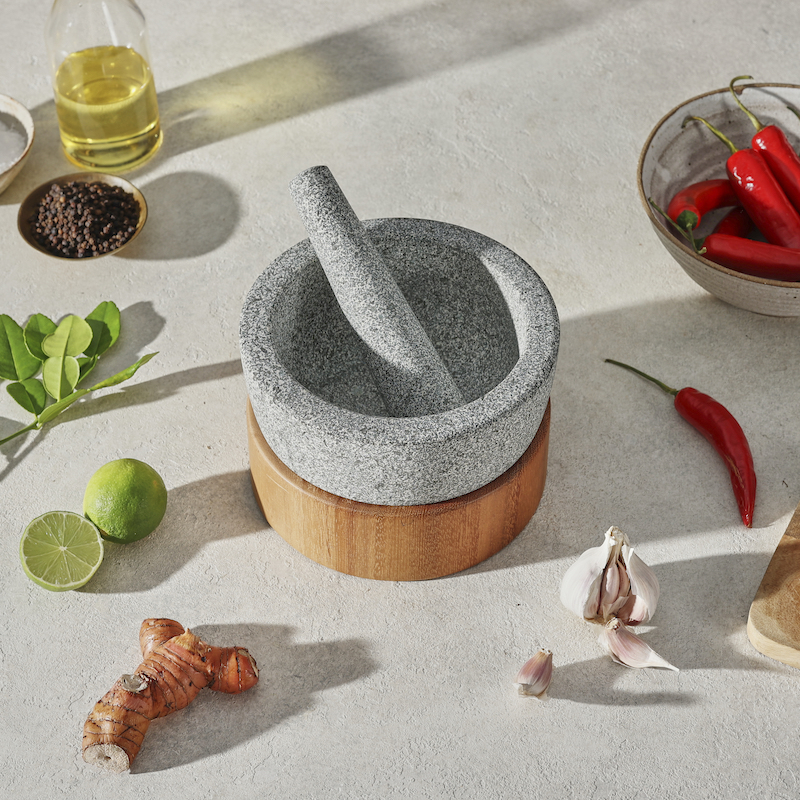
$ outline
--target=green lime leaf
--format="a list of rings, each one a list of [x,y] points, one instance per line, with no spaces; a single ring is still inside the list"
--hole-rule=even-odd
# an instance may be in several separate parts
[[[118,307],[112,301],[103,301],[85,319],[92,330],[92,339],[89,345],[83,352],[89,357],[97,357],[110,348],[118,339],[121,327],[121,319]]]
[[[47,394],[41,381],[36,378],[31,378],[24,381],[12,383],[7,386],[7,391],[15,401],[29,412],[37,416],[44,410],[47,402]]]
[[[115,375],[91,387],[88,391],[92,391],[113,386],[118,384],[128,379],[134,375],[139,368],[151,360],[158,352],[154,352],[145,355],[132,365],[121,371]]]
[[[43,362],[47,357],[42,350],[42,342],[45,337],[55,332],[57,328],[56,324],[46,316],[41,314],[33,314],[26,324],[24,330],[24,338],[27,348],[32,355]]]
[[[93,391],[114,386],[132,377],[140,367],[157,355],[157,351],[146,355],[141,358],[134,364],[105,380],[89,388],[80,389],[62,398],[57,402],[45,408],[39,417],[37,427],[41,427],[57,416],[69,406],[80,398]]]
[[[33,356],[25,345],[23,329],[8,315],[2,314],[0,318],[0,378],[15,381],[21,381],[33,377],[38,371],[41,365],[41,360]]]
[[[42,379],[46,391],[57,401],[73,392],[80,376],[80,368],[76,358],[66,355],[61,357],[50,357],[44,362],[42,370]]]
[[[77,359],[80,371],[78,383],[82,382],[92,370],[95,366],[98,360],[99,356],[96,355],[89,358],[83,357]]]
[[[41,428],[45,424],[63,412],[66,408],[91,391],[90,389],[80,389],[66,396],[60,400],[46,407],[39,416],[36,425],[37,428]]]
[[[60,322],[54,332],[42,340],[42,350],[46,356],[57,358],[67,356],[76,357],[81,354],[89,347],[93,337],[92,329],[86,321],[76,315],[69,315]]]

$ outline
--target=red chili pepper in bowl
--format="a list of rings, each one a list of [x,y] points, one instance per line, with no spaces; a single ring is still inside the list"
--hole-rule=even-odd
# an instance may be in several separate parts
[[[650,198],[649,203],[676,228],[680,234],[689,240],[696,253],[730,269],[756,277],[791,282],[800,282],[800,250],[783,247],[765,242],[743,238],[745,225],[752,229],[752,222],[742,209],[734,209],[720,222],[712,233],[700,240],[695,240],[690,231],[685,231],[672,221],[662,209]],[[742,210],[744,218],[736,213]]]
[[[610,359],[604,359],[609,363],[617,365],[635,373],[660,387],[666,393],[673,395],[675,407],[679,414],[711,443],[725,462],[729,472],[735,496],[742,520],[747,527],[752,526],[756,488],[756,478],[751,451],[742,428],[729,411],[710,396],[690,387],[676,390],[647,374],[627,364]]]
[[[752,79],[752,76],[740,76],[733,79],[730,84],[730,90],[738,105],[751,121],[756,129],[751,141],[752,148],[761,153],[768,166],[790,200],[800,210],[800,157],[792,146],[783,130],[775,124],[763,125],[753,112],[746,108],[734,88],[734,83],[739,80]]]
[[[731,151],[726,163],[726,171],[739,201],[769,242],[786,247],[800,248],[800,215],[791,203],[759,151],[751,149],[738,149],[728,138],[702,117],[690,116],[683,121],[684,127],[690,119],[700,121],[725,143]]]
[[[800,250],[783,247],[765,242],[743,238],[737,234],[711,233],[695,245],[700,248],[696,252],[712,261],[735,271],[758,277],[789,282],[800,282]]]
[[[730,210],[717,224],[711,234],[720,234],[733,236],[741,238],[746,238],[751,232],[753,228],[753,223],[746,211],[742,207],[738,206]]]
[[[705,180],[689,185],[677,193],[670,202],[667,208],[667,214],[677,225],[688,232],[697,229],[703,216],[713,210],[738,204],[738,198],[729,180],[725,178]]]

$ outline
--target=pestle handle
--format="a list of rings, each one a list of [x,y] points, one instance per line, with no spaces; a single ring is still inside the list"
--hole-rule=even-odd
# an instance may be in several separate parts
[[[381,395],[394,416],[421,416],[453,409],[463,404],[464,400],[450,373],[406,300],[380,254],[328,168],[323,165],[304,170],[290,182],[290,191],[315,251],[342,311],[370,352],[370,368]]]

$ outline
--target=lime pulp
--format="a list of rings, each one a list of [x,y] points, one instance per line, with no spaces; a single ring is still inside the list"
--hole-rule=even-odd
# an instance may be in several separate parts
[[[28,577],[40,586],[51,591],[65,591],[79,588],[88,582],[102,563],[104,548],[98,528],[86,518],[74,512],[52,511],[38,517],[27,525],[20,541],[20,558],[23,569]]]

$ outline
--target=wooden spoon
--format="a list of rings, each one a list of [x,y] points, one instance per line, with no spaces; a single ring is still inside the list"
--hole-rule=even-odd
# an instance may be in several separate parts
[[[747,632],[751,643],[758,651],[769,657],[800,669],[800,506],[799,504],[786,531],[779,543],[766,571],[750,608],[747,626]]]

